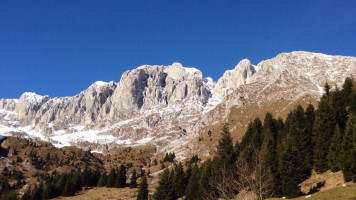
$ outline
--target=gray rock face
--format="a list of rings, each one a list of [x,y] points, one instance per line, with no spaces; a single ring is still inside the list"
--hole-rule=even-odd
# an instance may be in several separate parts
[[[240,85],[244,85],[252,76],[255,72],[255,68],[248,59],[243,59],[243,60],[239,62],[233,70],[227,70],[223,75],[217,82],[216,86],[214,90],[214,93],[223,96],[225,96],[229,94],[233,91],[237,89]]]
[[[36,115],[39,110],[41,110],[41,106],[45,103],[50,99],[49,96],[43,96],[33,93],[27,92],[23,94],[22,94],[17,103],[15,108],[15,112],[18,114],[19,120],[26,124],[30,122]]]
[[[14,111],[16,107],[16,105],[18,101],[18,99],[0,99],[0,109],[4,109],[10,111]]]
[[[257,66],[251,64],[249,60],[245,59],[239,62],[234,69],[226,71],[216,84],[210,77],[204,78],[201,71],[197,69],[184,67],[179,63],[174,63],[169,66],[146,65],[124,72],[118,83],[97,81],[76,96],[68,97],[52,98],[31,93],[24,93],[18,100],[0,99],[0,133],[4,134],[9,130],[23,132],[41,137],[60,146],[67,145],[76,145],[85,149],[99,150],[108,148],[118,145],[135,145],[149,142],[158,146],[161,151],[175,151],[178,158],[182,158],[208,147],[196,143],[205,127],[224,122],[230,117],[232,111],[242,113],[248,121],[251,117],[248,110],[252,107],[267,111],[271,102],[280,102],[281,108],[275,112],[282,112],[299,99],[308,96],[317,99],[323,92],[322,88],[326,81],[331,85],[341,85],[346,77],[356,75],[356,57],[335,56],[306,52],[281,53],[274,58],[260,62]],[[245,128],[241,118],[233,130]]]
[[[85,90],[79,93],[78,95],[71,97],[54,98],[46,101],[36,115],[33,122],[40,130],[48,129],[46,128],[63,129],[68,128],[74,125],[89,125],[93,122],[98,121],[106,117],[110,113],[111,103],[111,97],[114,91],[117,86],[117,84],[113,82],[106,83],[101,81],[97,81],[90,86]]]
[[[112,97],[112,108],[110,114],[111,119],[127,119],[138,113],[140,109],[162,108],[167,106],[176,104],[185,101],[189,101],[206,103],[210,94],[210,90],[205,86],[202,74],[199,70],[192,68],[185,68],[179,63],[175,63],[170,66],[151,66],[147,65],[128,71],[123,74],[117,87]]]

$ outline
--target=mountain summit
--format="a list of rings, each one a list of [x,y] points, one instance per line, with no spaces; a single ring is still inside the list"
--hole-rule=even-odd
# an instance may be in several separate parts
[[[37,138],[51,142],[59,147],[73,145],[86,149],[104,151],[112,147],[120,145],[137,145],[149,143],[159,147],[157,151],[175,151],[178,159],[184,159],[191,153],[199,152],[207,157],[210,153],[207,143],[199,144],[209,130],[215,131],[222,123],[234,120],[238,121],[232,132],[235,138],[241,138],[248,122],[255,117],[262,116],[268,111],[281,117],[297,104],[312,103],[316,101],[323,92],[323,87],[327,81],[333,87],[341,85],[345,78],[356,75],[356,57],[332,56],[323,54],[300,51],[282,53],[271,59],[263,61],[254,66],[247,58],[239,62],[234,69],[226,71],[216,83],[210,77],[204,77],[199,69],[183,67],[181,63],[174,63],[170,66],[146,65],[124,72],[118,83],[97,81],[80,93],[71,97],[57,97],[53,98],[32,93],[25,93],[18,99],[0,99],[0,135],[13,135]]]

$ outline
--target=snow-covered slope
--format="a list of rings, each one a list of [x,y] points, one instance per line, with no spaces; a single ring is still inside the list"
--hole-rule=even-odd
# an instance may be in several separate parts
[[[193,68],[187,68],[178,63],[174,63],[169,66],[145,65],[125,72],[118,83],[97,81],[76,96],[68,97],[52,98],[31,93],[24,93],[18,100],[12,99],[1,99],[0,104],[0,135],[14,134],[30,136],[53,142],[56,146],[75,145],[87,149],[103,151],[111,147],[119,145],[139,145],[145,143],[150,143],[158,146],[160,151],[175,151],[178,158],[182,158],[197,151],[201,151],[206,146],[197,144],[198,138],[208,129],[217,124],[224,122],[228,119],[236,119],[232,130],[243,130],[248,121],[257,115],[263,115],[263,112],[273,108],[274,115],[282,113],[301,100],[315,99],[319,98],[323,91],[323,86],[327,81],[331,85],[340,86],[346,77],[356,75],[356,57],[332,56],[316,53],[298,51],[289,53],[282,53],[271,59],[263,61],[256,66],[246,59],[239,62],[234,69],[226,71],[216,83],[209,77],[204,78],[200,70]]]

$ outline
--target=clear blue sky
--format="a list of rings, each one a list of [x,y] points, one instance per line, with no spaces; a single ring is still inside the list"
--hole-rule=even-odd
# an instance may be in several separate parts
[[[0,98],[17,98],[25,91],[35,92],[42,95],[59,96],[72,96],[87,88],[90,84],[97,80],[118,82],[123,72],[144,64],[168,65],[174,62],[181,62],[184,66],[195,67],[201,70],[205,76],[209,76],[217,80],[225,70],[233,68],[241,59],[248,58],[255,64],[265,59],[271,58],[279,53],[300,50],[352,56],[356,56],[356,1],[285,0],[281,1],[251,1],[203,0],[195,1],[171,0],[153,1],[130,0],[116,1],[62,0],[24,1],[0,0]]]

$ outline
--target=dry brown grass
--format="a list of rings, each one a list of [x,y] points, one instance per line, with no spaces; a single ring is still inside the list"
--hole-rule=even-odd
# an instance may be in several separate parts
[[[305,197],[307,196],[297,197],[299,198],[294,198],[294,200],[300,200],[304,199],[311,200],[356,200],[356,183],[347,183],[346,186],[339,186],[329,190],[318,192],[313,194],[308,198]],[[274,198],[272,199],[268,199],[271,200],[279,200],[283,198]]]
[[[69,197],[58,197],[54,199],[68,200],[72,200],[70,199],[77,200],[97,200],[108,199],[112,200],[131,199],[136,199],[137,192],[137,188],[132,189],[130,188],[114,188],[98,187],[94,187],[96,188],[91,188],[83,192],[78,192],[75,196]]]

